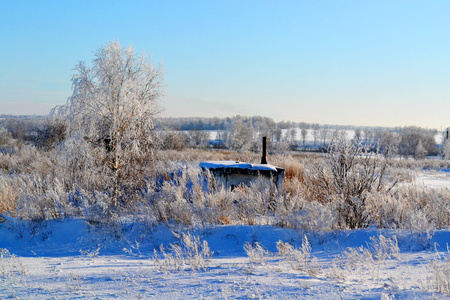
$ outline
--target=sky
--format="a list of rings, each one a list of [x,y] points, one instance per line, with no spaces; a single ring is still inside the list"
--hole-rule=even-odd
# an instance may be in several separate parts
[[[450,1],[345,1],[333,0],[304,1],[198,0],[184,1],[82,1],[18,1],[0,0],[0,114],[29,114],[46,115],[53,106],[64,104],[72,92],[71,81],[75,66],[80,60],[90,64],[97,49],[111,41],[117,41],[123,46],[133,46],[137,52],[150,55],[155,66],[161,64],[165,70],[164,88],[165,92],[163,116],[180,117],[230,117],[236,115],[258,115],[280,120],[325,124],[369,126],[417,126],[440,129],[450,127]]]

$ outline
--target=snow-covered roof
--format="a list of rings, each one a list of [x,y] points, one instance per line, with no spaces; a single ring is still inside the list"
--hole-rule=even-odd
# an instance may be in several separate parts
[[[205,161],[207,162],[202,162],[198,165],[202,168],[207,169],[229,168],[238,168],[243,169],[258,170],[262,170],[273,171],[277,172],[277,168],[274,166],[266,164],[252,164],[243,162],[231,161]]]

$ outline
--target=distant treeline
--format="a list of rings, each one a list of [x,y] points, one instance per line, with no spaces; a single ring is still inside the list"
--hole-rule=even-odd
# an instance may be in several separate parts
[[[39,128],[44,124],[45,118],[44,116],[28,115],[8,115],[2,114],[0,117],[0,127],[8,130],[11,134],[12,138],[20,140],[27,141],[31,140],[33,135],[37,128]]]
[[[370,126],[365,127],[350,125],[343,125],[323,124],[302,122],[284,121],[275,122],[272,118],[259,116],[245,116],[237,115],[232,117],[220,118],[216,117],[212,118],[202,117],[172,117],[160,118],[158,128],[165,130],[185,131],[196,130],[226,130],[232,127],[234,123],[238,120],[252,127],[257,127],[257,124],[263,123],[272,125],[278,129],[305,128],[305,129],[320,128],[346,130],[354,130],[358,128],[383,129],[394,129],[387,127],[376,127]]]
[[[349,129],[354,128],[354,126],[321,125],[317,124],[302,122],[284,121],[276,122],[272,119],[268,117],[256,116],[243,116],[237,115],[232,117],[220,118],[216,117],[212,118],[194,117],[174,118],[172,117],[160,119],[159,129],[182,131],[199,130],[227,130],[232,127],[234,123],[238,120],[254,128],[259,126],[257,124],[270,124],[274,128],[280,129],[301,128],[311,128],[314,126],[318,126],[330,128]]]
[[[448,155],[450,147],[438,146],[435,139],[439,132],[434,129],[427,129],[413,126],[392,128],[378,127],[364,127],[314,124],[303,122],[282,121],[277,123],[271,118],[259,116],[237,116],[225,118],[160,118],[157,126],[162,149],[170,149],[220,147],[240,151],[259,151],[260,146],[260,137],[264,136],[268,137],[273,149],[278,152],[289,150],[312,151],[322,151],[336,140],[343,137],[350,138],[356,143],[360,143],[370,147],[371,151],[376,151],[387,156],[398,155],[406,157],[422,158],[429,155]],[[40,148],[49,149],[64,139],[65,129],[64,122],[49,119],[43,116],[26,116],[0,115],[0,127],[3,131],[2,135],[8,135],[0,139],[5,140],[9,136],[14,139],[32,143]],[[210,134],[206,131],[217,131],[216,140],[212,142]],[[352,137],[348,136],[348,130],[354,133]]]

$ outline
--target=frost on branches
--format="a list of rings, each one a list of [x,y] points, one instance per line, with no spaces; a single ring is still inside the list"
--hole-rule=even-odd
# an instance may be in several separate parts
[[[65,106],[55,109],[54,114],[65,119],[67,123],[67,137],[63,147],[66,154],[67,166],[79,171],[74,173],[74,177],[80,176],[83,172],[90,177],[101,177],[102,184],[112,196],[112,205],[117,206],[120,202],[124,202],[130,191],[142,184],[144,177],[144,170],[151,164],[156,146],[156,141],[154,129],[155,125],[154,120],[160,111],[158,102],[163,95],[162,84],[162,68],[154,68],[145,55],[136,56],[133,48],[124,48],[117,42],[111,42],[100,47],[95,54],[91,68],[82,61],[77,65],[72,80],[73,93]],[[85,184],[92,185],[92,181],[88,180]],[[72,178],[78,183],[80,178]]]

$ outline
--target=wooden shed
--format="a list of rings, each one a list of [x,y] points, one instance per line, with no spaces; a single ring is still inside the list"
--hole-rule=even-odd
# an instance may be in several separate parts
[[[267,164],[253,164],[235,161],[208,161],[200,163],[200,167],[204,170],[210,171],[214,176],[217,182],[229,190],[240,185],[244,185],[248,186],[260,178],[272,181],[279,191],[282,187],[284,175],[284,169]]]

